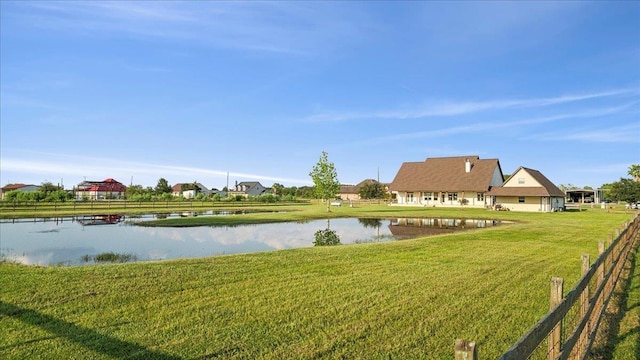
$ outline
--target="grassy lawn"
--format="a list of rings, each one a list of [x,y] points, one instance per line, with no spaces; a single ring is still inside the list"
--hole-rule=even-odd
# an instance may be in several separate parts
[[[470,209],[423,209],[374,206],[332,208],[331,216],[494,218],[515,221],[509,225],[442,236],[390,242],[296,249],[186,260],[75,267],[32,267],[9,264],[0,264],[0,358],[129,358],[190,359],[213,358],[236,359],[337,359],[452,359],[455,338],[477,341],[480,358],[497,358],[548,311],[549,281],[554,275],[565,278],[565,292],[574,286],[580,275],[580,255],[587,253],[596,259],[598,240],[605,239],[633,216],[632,212],[589,209],[585,211],[543,214],[537,213],[493,212]],[[327,208],[316,205],[290,207],[287,212],[234,215],[249,222],[297,220],[325,217]],[[629,324],[637,338],[637,322]]]
[[[630,279],[627,295],[622,297],[624,301],[622,307],[624,315],[620,321],[617,328],[617,334],[613,337],[611,345],[614,347],[613,354],[613,359],[640,359],[640,272],[638,268],[634,266],[630,274]],[[640,260],[640,252],[636,252],[634,260],[636,265]]]

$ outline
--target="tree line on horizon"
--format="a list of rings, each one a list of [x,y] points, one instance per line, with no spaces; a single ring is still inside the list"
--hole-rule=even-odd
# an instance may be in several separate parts
[[[298,198],[307,199],[317,198],[327,201],[328,211],[330,211],[329,201],[333,199],[339,191],[340,185],[334,164],[329,162],[327,153],[323,151],[318,162],[309,174],[315,186],[287,187],[277,182],[272,185],[270,193],[258,196],[254,196],[251,200],[267,202],[275,202],[280,200],[291,201]],[[604,199],[609,201],[633,203],[640,202],[640,164],[632,164],[628,169],[628,174],[632,178],[622,178],[618,181],[602,185],[600,189],[604,190]],[[63,202],[75,199],[74,190],[66,190],[60,186],[47,181],[40,184],[39,191],[25,192],[15,190],[7,192],[4,196],[3,201],[10,201]],[[127,186],[124,199],[132,201],[165,201],[177,199],[181,199],[181,196],[174,196],[172,187],[165,178],[161,177],[155,187],[139,185],[138,184]],[[360,188],[359,194],[362,199],[385,199],[387,195],[381,183],[374,181]],[[182,184],[182,190],[197,190],[194,200],[201,201],[210,200],[214,201],[229,200],[227,196],[219,193],[205,194],[198,192],[197,182]],[[560,189],[564,191],[579,189],[574,184],[560,184]],[[241,201],[247,198],[242,195],[237,195],[230,200]],[[228,187],[223,187],[222,194],[228,194]],[[591,189],[591,187],[584,187],[584,189]]]

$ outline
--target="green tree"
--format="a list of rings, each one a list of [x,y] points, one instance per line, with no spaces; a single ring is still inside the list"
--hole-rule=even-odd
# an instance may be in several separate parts
[[[168,182],[165,178],[160,178],[154,190],[155,194],[159,195],[172,192],[172,189]]]
[[[640,164],[633,164],[629,167],[628,172],[628,174],[633,177],[633,180],[637,182],[640,181]]]
[[[45,196],[52,192],[57,191],[62,189],[58,186],[54,185],[50,182],[42,182],[40,186],[39,191],[43,193]]]
[[[381,199],[385,197],[384,186],[379,182],[374,180],[367,183],[362,186],[359,191],[359,194],[362,199]]]
[[[315,192],[314,187],[308,186],[302,186],[302,187],[295,189],[294,195],[298,197],[303,198],[309,199],[314,197],[315,196]]]
[[[285,188],[284,185],[278,183],[274,183],[272,186],[273,192],[274,194],[279,195],[284,195],[283,193]]]
[[[558,186],[562,191],[566,192],[568,190],[574,190],[578,189],[578,187],[574,185],[569,183],[570,184],[561,184]]]
[[[634,203],[640,201],[640,181],[634,181],[631,179],[625,178],[621,178],[620,181],[612,183],[608,191],[608,198],[615,201],[623,201],[629,203]]]
[[[133,185],[131,185],[126,188],[126,193],[125,191],[126,199],[128,199],[134,201],[138,201],[147,198],[145,195],[149,194],[149,199],[153,189],[150,187],[145,188],[141,185],[137,184]]]
[[[327,201],[327,211],[330,212],[330,200],[335,197],[340,187],[335,167],[333,163],[329,162],[327,153],[323,151],[317,164],[313,168],[309,175],[312,179],[315,186],[316,197]]]

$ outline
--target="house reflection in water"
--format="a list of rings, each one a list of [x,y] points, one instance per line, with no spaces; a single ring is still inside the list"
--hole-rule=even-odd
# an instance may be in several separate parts
[[[119,215],[112,214],[108,215],[91,215],[76,217],[75,220],[81,224],[86,226],[93,225],[110,225],[119,223],[124,221],[124,215]]]
[[[390,220],[389,229],[392,234],[398,239],[407,238],[412,238],[424,236],[431,236],[445,234],[478,228],[484,228],[497,226],[503,223],[498,220],[476,219],[444,218],[398,218]]]

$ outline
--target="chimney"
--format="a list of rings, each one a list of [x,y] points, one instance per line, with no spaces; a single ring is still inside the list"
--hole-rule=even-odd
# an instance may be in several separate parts
[[[471,163],[469,159],[467,158],[465,161],[465,172],[468,173],[470,172],[471,168]]]

